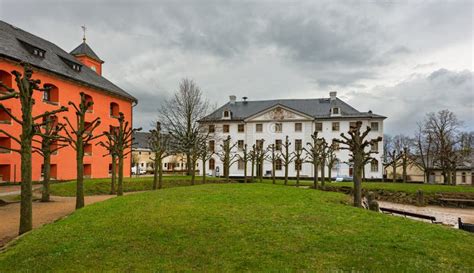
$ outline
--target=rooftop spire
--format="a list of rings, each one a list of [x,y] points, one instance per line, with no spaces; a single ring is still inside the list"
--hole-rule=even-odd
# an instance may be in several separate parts
[[[86,40],[86,31],[87,29],[85,25],[81,26],[81,27],[83,31],[83,41],[85,44]]]

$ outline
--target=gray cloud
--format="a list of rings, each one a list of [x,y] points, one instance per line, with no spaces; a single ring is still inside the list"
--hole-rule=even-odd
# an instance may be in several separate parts
[[[80,25],[88,25],[88,43],[105,62],[104,75],[140,99],[134,115],[136,125],[147,127],[155,117],[156,108],[178,85],[178,81],[184,77],[194,78],[211,101],[224,103],[230,94],[258,99],[294,97],[300,98],[326,96],[329,90],[338,89],[357,108],[380,109],[383,115],[387,108],[381,106],[401,102],[407,109],[400,114],[417,112],[422,107],[442,106],[466,112],[466,98],[473,98],[463,92],[457,94],[467,96],[458,100],[447,100],[440,105],[445,90],[465,90],[464,73],[472,73],[472,1],[426,1],[413,3],[409,1],[231,1],[206,0],[202,1],[125,1],[34,1],[2,0],[0,4],[0,18],[15,25],[54,42],[65,49],[73,49],[81,40]],[[406,103],[408,94],[430,104],[425,105]],[[395,119],[390,118],[387,125],[402,126],[389,121]],[[445,70],[432,71],[437,67],[445,67]],[[428,88],[440,88],[428,93]]]

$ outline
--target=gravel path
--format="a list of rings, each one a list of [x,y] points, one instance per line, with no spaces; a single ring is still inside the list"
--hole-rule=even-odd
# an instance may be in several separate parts
[[[458,228],[458,217],[460,217],[463,222],[470,223],[474,223],[474,209],[470,208],[453,208],[434,206],[419,207],[411,205],[402,204],[394,203],[383,201],[378,201],[380,207],[390,208],[422,214],[428,215],[436,217],[436,220],[442,222],[447,225],[454,226],[452,227]]]
[[[75,210],[75,197],[64,197],[52,196],[51,198],[54,202],[41,203],[43,202],[33,202],[33,228],[36,228],[45,224],[53,222],[60,218],[68,215]],[[0,207],[0,247],[15,238],[18,234],[20,207],[19,202]],[[115,197],[114,195],[102,195],[98,196],[85,196],[85,202],[87,205],[102,201]]]

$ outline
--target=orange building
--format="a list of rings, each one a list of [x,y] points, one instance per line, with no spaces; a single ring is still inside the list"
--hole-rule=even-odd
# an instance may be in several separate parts
[[[35,101],[33,115],[56,109],[60,106],[68,106],[68,102],[72,101],[78,104],[80,100],[80,92],[84,92],[94,103],[86,117],[86,123],[100,116],[101,124],[94,132],[101,133],[119,125],[117,118],[119,112],[123,112],[127,121],[132,124],[132,108],[138,102],[135,98],[102,76],[102,67],[103,61],[94,53],[85,40],[69,54],[54,44],[0,20],[0,81],[12,88],[18,90],[11,71],[16,70],[22,72],[21,62],[26,62],[32,65],[34,71],[33,78],[41,80],[41,86],[45,84],[51,87],[49,93],[35,91],[34,97]],[[85,147],[84,172],[86,177],[99,178],[108,177],[111,168],[110,157],[103,157],[107,153],[104,148],[94,145],[99,139]],[[75,151],[70,147],[65,147],[51,157],[51,177],[58,180],[74,179],[76,175]],[[0,148],[0,181],[6,181],[17,182],[21,181],[20,172],[20,155]],[[0,128],[15,136],[20,136],[21,126],[12,120],[5,112],[0,110]],[[33,180],[40,181],[42,174],[42,156],[33,153]],[[8,99],[0,102],[16,116],[21,117],[20,101],[16,99]],[[0,146],[19,149],[19,144],[0,132]],[[74,111],[57,114],[58,121],[63,121],[63,117],[67,116],[74,123],[76,119]],[[124,176],[130,176],[131,160],[129,156],[125,161]],[[6,91],[0,88],[0,92]]]

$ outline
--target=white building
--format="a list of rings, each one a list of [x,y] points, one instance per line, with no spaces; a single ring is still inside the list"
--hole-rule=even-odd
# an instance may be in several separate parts
[[[330,98],[306,99],[269,100],[261,101],[249,101],[244,97],[242,101],[236,101],[236,96],[230,96],[230,101],[200,121],[201,125],[207,126],[212,133],[209,145],[218,154],[223,139],[230,136],[233,143],[238,142],[241,148],[245,142],[249,149],[260,139],[265,139],[264,146],[266,147],[270,144],[284,142],[287,135],[292,144],[289,149],[292,153],[295,149],[295,143],[305,146],[312,141],[311,135],[317,130],[320,137],[324,137],[328,143],[332,143],[333,138],[340,138],[341,133],[347,133],[352,122],[362,121],[364,130],[368,125],[372,129],[368,136],[369,139],[383,136],[383,121],[386,117],[369,112],[360,112],[337,97],[337,92],[330,92]],[[381,156],[383,152],[383,146],[380,142],[375,148],[379,153],[373,156],[377,159],[365,166],[365,178],[381,178],[383,171]],[[340,162],[332,171],[332,177],[341,176],[352,176],[352,169],[347,150],[338,150],[336,154]],[[206,172],[215,175],[217,169],[222,176],[223,165],[218,156],[214,155],[212,159],[207,163]],[[243,164],[235,163],[230,167],[230,176],[240,177],[244,175]],[[304,163],[300,175],[304,177],[313,177],[313,166],[309,163]],[[271,175],[272,166],[271,162],[265,162],[263,168],[264,175]],[[277,177],[284,177],[284,166],[277,165],[277,169],[275,173]],[[296,176],[294,161],[289,167],[289,177]],[[240,148],[235,147],[235,152],[242,153]],[[250,163],[248,165],[248,175],[250,175]],[[201,174],[202,166],[198,167]]]

